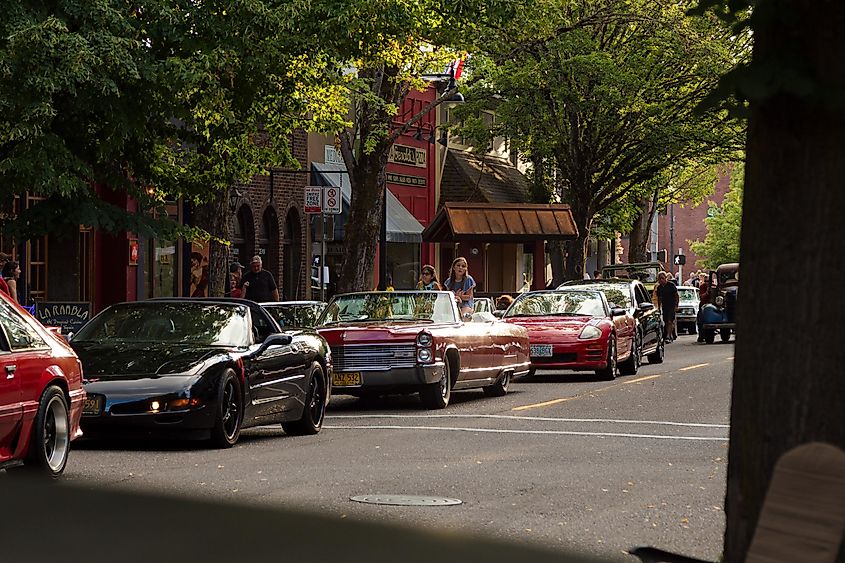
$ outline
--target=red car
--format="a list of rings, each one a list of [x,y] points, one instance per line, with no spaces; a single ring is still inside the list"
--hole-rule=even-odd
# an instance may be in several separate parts
[[[21,466],[56,478],[62,473],[67,462],[71,441],[81,435],[80,422],[85,395],[82,385],[82,367],[73,350],[59,337],[44,327],[28,313],[0,292],[0,469]]]
[[[595,290],[553,290],[528,292],[519,296],[503,315],[504,322],[525,327],[529,331],[531,370],[546,369],[593,370],[601,379],[614,379],[618,370],[624,374],[635,374],[639,365],[633,344],[637,326],[624,308],[611,308],[604,294]]]
[[[400,292],[369,292],[338,295],[327,306],[318,323],[318,331],[328,342],[331,348],[334,371],[332,378],[333,393],[358,396],[418,392],[425,407],[440,410],[448,405],[452,390],[481,388],[487,396],[501,396],[506,394],[511,377],[528,373],[528,332],[519,326],[499,322],[490,312],[473,313],[472,320],[462,321],[452,293],[429,291],[404,291]]]

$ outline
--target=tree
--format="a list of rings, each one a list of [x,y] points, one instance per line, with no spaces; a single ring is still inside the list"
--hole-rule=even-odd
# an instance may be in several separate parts
[[[731,37],[731,29],[713,17],[697,20],[684,15],[685,3],[671,5],[641,0],[592,0],[571,5],[550,0],[536,2],[531,12],[505,30],[493,29],[486,35],[487,58],[476,72],[485,76],[467,97],[474,103],[464,111],[477,111],[483,104],[497,107],[496,134],[510,138],[515,147],[532,159],[537,155],[553,161],[564,182],[559,198],[570,205],[580,236],[568,248],[565,272],[554,272],[555,280],[581,277],[589,238],[596,219],[638,188],[691,158],[700,163],[719,162],[734,150],[743,125],[719,109],[696,111],[698,105],[717,85],[719,76],[735,66],[744,52],[745,36]]]
[[[729,190],[726,194],[721,206],[709,201],[708,217],[704,220],[707,227],[707,233],[703,242],[697,240],[691,243],[690,248],[696,254],[704,257],[700,264],[708,269],[715,269],[719,264],[739,262],[740,258],[740,239],[742,212],[744,175],[742,165],[735,165],[731,171],[731,178]]]
[[[340,148],[349,176],[352,194],[344,242],[344,255],[339,274],[338,291],[356,291],[370,288],[383,207],[387,162],[393,143],[432,109],[453,95],[456,88],[441,89],[436,100],[416,115],[398,115],[399,108],[411,90],[425,88],[424,73],[440,73],[448,61],[455,58],[460,32],[482,21],[500,21],[516,11],[518,2],[469,0],[457,3],[445,3],[435,0],[325,0],[310,2],[308,10],[300,14],[305,28],[316,25],[316,30],[328,28],[338,31],[327,45],[337,59],[336,79],[348,88],[351,109],[349,126],[339,133]]]
[[[845,278],[845,265],[837,258],[842,254],[841,211],[845,206],[845,175],[841,172],[845,147],[845,106],[841,103],[845,95],[845,13],[839,3],[804,0],[762,0],[755,2],[750,20],[742,20],[750,2],[703,1],[725,17],[749,24],[755,35],[752,62],[725,77],[722,90],[748,101],[749,114],[741,240],[742,266],[742,295],[737,306],[737,333],[731,406],[731,422],[726,507],[725,562],[744,562],[776,461],[790,448],[812,441],[823,441],[845,449],[845,390],[838,332],[831,330],[828,300],[819,298],[830,292],[830,281]],[[790,317],[786,331],[782,308],[774,305],[789,300]],[[845,563],[845,550],[840,549],[837,562]]]
[[[20,239],[80,224],[116,231],[131,230],[150,237],[156,234],[200,236],[196,230],[181,228],[169,221],[153,219],[155,210],[167,199],[183,199],[207,206],[204,225],[212,240],[210,278],[212,294],[222,295],[225,270],[224,242],[228,240],[228,189],[274,166],[295,166],[286,137],[296,126],[336,129],[346,111],[341,95],[323,80],[324,56],[312,46],[313,37],[296,35],[289,25],[288,11],[293,3],[269,0],[236,1],[223,4],[182,0],[151,0],[130,9],[118,0],[62,0],[54,3],[20,2],[0,12],[0,181],[0,195],[7,208],[12,196],[30,191],[47,199],[16,217],[5,217],[3,228]],[[107,186],[137,200],[143,211],[132,215],[101,200],[93,186]]]

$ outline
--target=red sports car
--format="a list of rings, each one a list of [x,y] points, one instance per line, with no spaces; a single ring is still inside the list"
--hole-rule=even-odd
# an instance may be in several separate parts
[[[504,314],[503,320],[507,323],[523,326],[529,331],[531,370],[542,369],[592,370],[602,379],[614,379],[618,368],[623,374],[635,374],[639,364],[633,350],[633,343],[636,330],[634,322],[623,308],[611,308],[603,293],[595,290],[555,290],[529,292],[519,296]]]
[[[81,365],[72,349],[59,337],[44,327],[28,313],[0,292],[0,419],[0,469],[21,466],[54,477],[59,476],[65,468],[72,440],[81,436],[80,421],[85,395],[82,385],[82,372]]]
[[[487,396],[505,396],[511,377],[528,373],[528,332],[521,327],[500,322],[490,313],[473,313],[472,320],[462,321],[452,292],[403,291],[399,292],[369,292],[338,295],[329,303],[318,322],[318,331],[330,344],[333,360],[333,393],[358,396],[397,393],[419,392],[423,405],[432,410],[448,406],[452,390],[481,388]]]

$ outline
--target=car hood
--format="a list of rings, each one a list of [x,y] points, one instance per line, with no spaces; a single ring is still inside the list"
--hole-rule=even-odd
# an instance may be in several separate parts
[[[586,325],[590,325],[600,327],[602,320],[590,317],[571,317],[549,316],[547,317],[517,317],[504,319],[506,322],[525,327],[528,331],[531,342],[535,342],[537,339],[569,337],[577,338]]]
[[[190,376],[196,374],[207,361],[216,356],[229,353],[227,349],[216,347],[189,346],[182,344],[170,345],[156,344],[139,345],[135,344],[107,345],[92,343],[71,343],[82,364],[85,381],[97,379],[125,380],[172,375]]]
[[[371,323],[355,326],[346,324],[318,329],[318,333],[325,338],[330,345],[339,345],[344,344],[401,341],[413,340],[420,331],[425,330],[431,331],[446,326],[442,324],[424,323],[406,323],[386,322],[384,323]]]

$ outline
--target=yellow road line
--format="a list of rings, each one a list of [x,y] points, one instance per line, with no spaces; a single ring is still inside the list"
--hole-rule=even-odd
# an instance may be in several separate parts
[[[698,368],[703,367],[710,365],[709,363],[701,363],[703,364],[698,364],[689,366],[682,368],[681,368],[677,371],[685,371]]]
[[[571,400],[578,398],[578,396],[571,396],[573,397],[561,398],[540,403],[533,404],[516,407],[512,408],[512,411],[518,411],[530,409],[535,408],[539,408],[552,405]]]
[[[729,356],[731,357],[727,357],[726,360],[734,360],[734,356]]]
[[[657,374],[655,375],[646,376],[631,380],[622,382],[619,384],[624,385],[636,383],[656,378],[661,376],[665,374]]]

